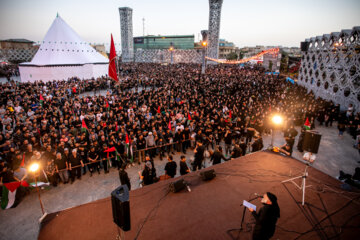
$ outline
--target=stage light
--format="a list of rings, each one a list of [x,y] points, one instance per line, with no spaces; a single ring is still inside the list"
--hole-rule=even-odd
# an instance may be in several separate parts
[[[207,42],[206,41],[202,41],[202,46],[205,47],[207,46]]]
[[[32,172],[36,172],[39,168],[39,164],[38,163],[34,163],[30,166],[29,170]]]
[[[275,115],[274,117],[273,115],[272,121],[274,124],[279,125],[283,123],[283,118],[281,116],[277,115]]]

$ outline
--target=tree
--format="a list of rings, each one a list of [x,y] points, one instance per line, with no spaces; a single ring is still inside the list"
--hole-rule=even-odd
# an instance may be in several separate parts
[[[226,58],[228,60],[237,60],[238,56],[235,52],[231,52],[233,53],[229,53]]]

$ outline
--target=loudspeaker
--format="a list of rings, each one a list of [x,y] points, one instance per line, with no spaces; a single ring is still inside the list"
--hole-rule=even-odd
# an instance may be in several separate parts
[[[321,136],[318,132],[314,131],[309,131],[309,130],[305,132],[305,133],[303,145],[303,150],[306,151],[313,153],[318,153],[319,146],[320,144]]]
[[[171,191],[175,193],[179,191],[180,191],[186,187],[185,181],[182,179],[179,180],[171,183],[169,185],[170,192]]]
[[[118,225],[121,229],[125,231],[129,231],[131,228],[130,214],[129,197],[129,191],[127,185],[121,185],[121,186],[115,189],[111,194],[112,210],[114,223]]]
[[[215,178],[216,175],[214,169],[210,169],[212,170],[205,171],[200,173],[201,178],[203,179],[201,180],[207,181],[212,179]]]
[[[310,43],[308,42],[301,42],[301,51],[306,51],[304,52],[308,51],[308,50]]]

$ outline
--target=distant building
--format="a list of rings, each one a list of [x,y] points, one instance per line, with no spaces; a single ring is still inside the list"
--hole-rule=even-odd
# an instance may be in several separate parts
[[[298,47],[284,47],[280,49],[285,52],[290,56],[293,57],[301,57],[301,49]]]
[[[5,40],[0,40],[0,59],[11,62],[15,63],[19,63],[23,62],[30,61],[35,54],[39,47],[38,45],[34,45],[34,42],[26,39],[9,39]]]
[[[31,49],[33,46],[34,42],[26,39],[8,39],[6,40],[0,40],[0,49]]]
[[[194,49],[194,35],[178,35],[160,36],[147,35],[149,36],[139,37],[134,37],[134,50],[141,49],[169,49],[171,45],[172,46],[176,49]]]
[[[235,46],[235,44],[231,42],[229,42],[224,39],[219,39],[219,58],[222,59],[226,59],[230,53],[236,53],[239,57],[240,52],[239,48]]]

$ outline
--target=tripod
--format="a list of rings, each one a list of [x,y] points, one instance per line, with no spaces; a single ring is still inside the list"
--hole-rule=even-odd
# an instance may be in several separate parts
[[[308,174],[307,170],[310,165],[309,163],[306,163],[306,166],[303,175],[292,178],[282,181],[282,183],[291,182],[298,188],[302,190],[302,206],[304,206],[305,200],[305,191],[306,187],[310,187],[312,185],[306,185],[306,179],[308,175]],[[297,179],[302,179],[302,181],[301,185],[299,185],[293,181]]]

